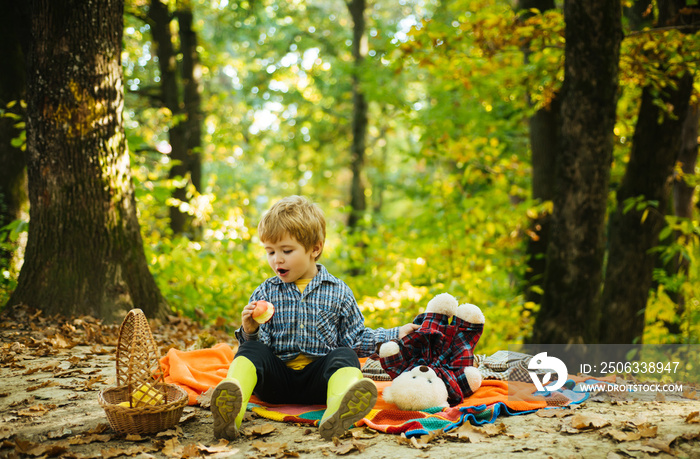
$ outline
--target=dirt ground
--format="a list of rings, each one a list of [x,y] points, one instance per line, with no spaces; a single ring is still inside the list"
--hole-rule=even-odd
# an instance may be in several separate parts
[[[146,436],[126,436],[115,433],[109,425],[104,411],[98,403],[98,391],[115,385],[115,347],[118,328],[104,326],[87,317],[60,324],[23,311],[16,318],[0,318],[0,457],[64,457],[69,458],[152,457],[156,458],[219,457],[320,457],[352,455],[370,458],[451,458],[469,455],[496,457],[526,456],[536,458],[582,458],[677,457],[700,458],[700,405],[697,388],[689,388],[682,397],[669,394],[646,400],[613,399],[606,395],[595,396],[573,409],[541,410],[535,414],[501,417],[494,424],[478,427],[467,425],[449,432],[409,439],[364,428],[353,429],[336,442],[323,441],[314,427],[271,421],[249,413],[243,426],[243,438],[230,443],[213,438],[213,420],[209,410],[198,406],[186,407],[178,425],[168,431]],[[203,332],[187,321],[173,318],[168,324],[153,324],[157,342],[163,347],[191,348],[199,340],[235,342],[223,330]]]

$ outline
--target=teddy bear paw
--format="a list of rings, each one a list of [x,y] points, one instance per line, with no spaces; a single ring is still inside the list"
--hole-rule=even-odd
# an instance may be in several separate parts
[[[467,381],[472,392],[476,391],[481,386],[483,379],[481,374],[477,368],[472,366],[464,367],[464,373],[467,379]]]
[[[484,315],[479,307],[475,305],[466,303],[459,306],[456,311],[455,315],[461,319],[472,324],[485,324],[485,319]]]
[[[434,313],[443,314],[450,316],[450,317],[454,315],[457,309],[458,302],[455,297],[448,293],[443,293],[437,295],[430,300],[427,305],[425,312],[430,313],[430,312]]]
[[[390,341],[384,343],[380,346],[379,353],[380,358],[384,358],[392,356],[398,354],[400,350],[398,343],[394,341]]]

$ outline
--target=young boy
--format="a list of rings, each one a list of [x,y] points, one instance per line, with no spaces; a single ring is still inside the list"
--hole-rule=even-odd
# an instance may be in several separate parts
[[[316,263],[323,250],[325,239],[325,219],[320,207],[299,196],[291,196],[276,203],[263,217],[258,226],[258,234],[267,254],[268,262],[276,275],[262,283],[254,292],[242,312],[242,326],[235,332],[240,345],[226,377],[214,390],[211,401],[215,437],[231,439],[237,438],[248,400],[253,392],[262,400],[271,403],[326,404],[327,408],[319,424],[320,435],[327,440],[339,436],[348,428],[367,414],[376,402],[377,390],[372,380],[362,377],[358,356],[370,356],[380,343],[402,337],[416,329],[418,325],[410,324],[390,329],[369,329],[364,326],[364,320],[351,290],[345,283],[328,273],[324,266]],[[251,317],[257,300],[264,300],[274,304],[274,314],[269,322],[260,325]]]

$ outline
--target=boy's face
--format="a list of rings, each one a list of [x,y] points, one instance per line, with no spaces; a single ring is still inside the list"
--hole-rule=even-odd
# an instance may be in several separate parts
[[[274,243],[269,242],[264,242],[264,247],[267,253],[268,262],[270,266],[281,280],[287,283],[296,281],[300,279],[311,279],[317,274],[316,259],[322,249],[320,242],[315,247],[308,251],[294,238],[286,234],[280,240]]]

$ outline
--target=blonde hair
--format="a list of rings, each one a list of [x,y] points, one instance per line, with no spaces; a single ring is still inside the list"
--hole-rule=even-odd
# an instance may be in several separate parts
[[[320,207],[303,197],[294,195],[282,199],[273,205],[263,216],[258,226],[258,234],[261,241],[275,243],[287,235],[295,239],[308,251],[314,248],[317,243],[321,242],[321,250],[315,260],[319,259],[324,245],[326,234],[326,224],[324,215]]]

